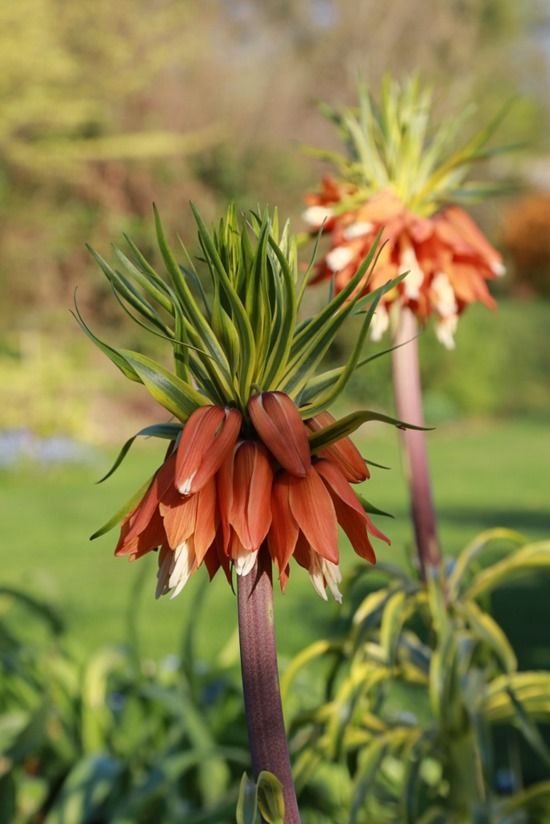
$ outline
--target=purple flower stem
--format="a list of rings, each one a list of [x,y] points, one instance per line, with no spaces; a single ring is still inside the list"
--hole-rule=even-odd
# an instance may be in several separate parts
[[[441,552],[437,532],[436,518],[432,495],[425,436],[425,431],[405,430],[402,434],[416,542],[421,576],[425,580],[430,570],[437,570],[441,564]],[[404,344],[392,352],[393,380],[395,401],[398,418],[424,427],[424,420],[419,366],[416,317],[409,309],[403,308],[400,314],[399,323],[394,338],[395,345]]]
[[[237,576],[238,586],[238,616],[242,678],[247,726],[253,773],[256,781],[260,772],[265,770],[274,774],[283,785],[285,806],[285,824],[300,824],[300,818],[291,770],[288,746],[285,730],[279,683],[273,613],[273,592],[270,560],[263,546],[253,569],[247,576]]]

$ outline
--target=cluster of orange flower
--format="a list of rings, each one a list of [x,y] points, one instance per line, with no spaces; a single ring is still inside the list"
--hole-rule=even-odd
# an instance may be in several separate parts
[[[339,182],[327,177],[323,179],[321,192],[306,196],[308,207],[303,216],[313,232],[321,229],[330,236],[330,249],[317,265],[315,280],[333,278],[337,292],[348,282],[360,266],[379,231],[385,244],[367,286],[368,292],[375,289],[404,272],[409,272],[405,279],[384,296],[376,312],[371,332],[373,339],[379,339],[389,327],[392,306],[408,306],[422,322],[435,312],[437,338],[449,348],[453,347],[458,317],[468,304],[479,300],[489,307],[494,307],[495,303],[487,288],[486,281],[504,273],[502,258],[463,209],[455,206],[448,207],[430,217],[422,217],[408,210],[400,199],[389,190],[383,190],[357,205],[360,189],[351,183]]]
[[[287,583],[291,557],[309,572],[314,587],[325,600],[327,586],[337,600],[341,600],[337,524],[341,525],[358,555],[374,563],[375,557],[368,534],[389,542],[365,512],[349,483],[360,483],[369,476],[367,465],[349,438],[343,438],[312,455],[307,435],[335,421],[327,411],[303,422],[293,401],[282,392],[266,392],[253,396],[248,403],[248,421],[234,408],[211,405],[199,407],[186,421],[179,442],[156,473],[142,500],[123,522],[116,553],[134,559],[160,547],[157,597],[169,591],[176,596],[203,561],[211,578],[221,566],[231,581],[231,567],[241,576],[250,571],[264,542],[278,570],[282,589]]]

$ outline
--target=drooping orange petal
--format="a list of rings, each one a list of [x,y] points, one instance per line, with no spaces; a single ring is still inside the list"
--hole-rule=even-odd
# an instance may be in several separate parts
[[[480,255],[487,264],[497,270],[502,266],[502,257],[490,243],[475,223],[465,211],[458,207],[447,207],[436,219],[438,231],[442,231],[447,238],[452,237],[454,243],[462,242],[467,244],[473,251]]]
[[[299,529],[290,509],[289,494],[290,489],[289,482],[289,476],[285,471],[275,477],[272,490],[271,500],[272,520],[267,540],[271,558],[277,563],[281,578],[294,551],[298,536]]]
[[[233,482],[234,462],[235,454],[240,445],[240,441],[230,451],[226,457],[215,477],[217,490],[217,495],[218,513],[220,518],[223,540],[224,551],[227,552],[230,538],[230,514],[232,510],[233,502]]]
[[[218,530],[214,541],[208,550],[204,558],[204,562],[207,569],[210,581],[212,580],[219,568],[223,568],[224,572],[229,583],[232,585],[231,568],[229,559],[224,550],[222,533]]]
[[[377,562],[376,557],[369,538],[369,533],[389,544],[389,539],[374,524],[364,509],[351,488],[336,466],[323,459],[316,464],[317,471],[324,480],[331,495],[335,509],[338,522],[344,530],[357,554],[373,563]]]
[[[201,563],[207,551],[215,539],[217,527],[216,504],[216,487],[214,478],[211,478],[197,494],[197,504],[196,523],[194,535],[194,543],[197,566]]]
[[[356,553],[367,560],[372,564],[376,563],[376,555],[369,539],[365,520],[354,510],[344,504],[339,499],[335,499],[334,503],[338,521],[346,534]]]
[[[197,495],[189,497],[183,496],[175,490],[171,490],[169,495],[165,495],[160,504],[160,510],[163,520],[169,546],[173,549],[191,537],[195,533],[197,518]]]
[[[345,437],[319,451],[319,455],[330,460],[338,466],[348,481],[354,483],[359,483],[370,477],[367,465],[359,452],[349,437]],[[329,411],[324,411],[305,421],[306,426],[313,432],[323,429],[336,421]]]
[[[356,495],[337,466],[326,460],[321,460],[316,463],[315,467],[318,473],[326,484],[335,506],[340,502],[358,518],[364,524],[366,529],[373,535],[386,543],[390,544],[389,538],[376,527],[369,516],[364,509]]]
[[[449,279],[452,284],[454,290],[457,298],[462,304],[471,303],[477,300],[483,303],[490,308],[496,308],[496,302],[490,293],[478,267],[470,263],[462,263],[457,261],[453,263],[449,270]]]
[[[279,577],[279,583],[281,592],[284,592],[288,583],[290,575],[290,567],[287,563],[287,566],[280,572]]]
[[[173,470],[173,459],[169,458],[157,471],[142,499],[133,510],[123,520],[119,540],[115,549],[115,555],[131,554],[129,547],[134,545],[139,535],[147,529],[158,510],[159,500],[159,490],[167,484]]]
[[[127,538],[130,539],[137,536],[146,528],[154,514],[158,506],[158,491],[157,476],[155,476],[143,498],[128,518],[128,523]]]
[[[301,419],[297,408],[289,396],[281,392],[264,392],[253,397],[249,400],[248,409],[253,425],[260,438],[283,468],[292,474],[301,477],[305,476],[311,464],[311,456],[305,427]]]
[[[175,478],[175,484],[182,494],[189,495],[199,491],[218,470],[237,440],[242,420],[240,412],[235,409],[210,405],[196,409],[185,424],[177,451]]]
[[[125,531],[125,538],[129,541],[136,537],[145,530],[158,507],[160,498],[173,481],[173,476],[175,464],[175,455],[171,455],[157,471],[144,496],[140,502],[125,520],[127,527]]]
[[[121,531],[121,537],[115,551],[116,556],[128,555],[132,561],[166,543],[167,540],[161,516],[157,508],[146,527],[139,535],[135,536],[128,540],[124,532],[124,525]]]
[[[437,236],[451,247],[455,255],[476,257],[480,264],[486,266],[492,274],[499,274],[503,270],[502,263],[502,258],[496,249],[492,246],[479,228],[464,210],[454,206],[450,206],[433,217],[434,226]]]
[[[360,502],[350,486],[341,469],[331,461],[322,458],[315,463],[315,468],[318,474],[323,480],[330,493],[337,496],[348,506],[363,515],[365,514]]]
[[[291,477],[289,481],[289,496],[290,508],[298,526],[314,551],[333,563],[338,563],[338,544],[336,515],[332,500],[323,482],[317,473],[313,465],[303,479]]]
[[[232,498],[229,520],[244,548],[250,551],[258,550],[267,535],[271,522],[271,492],[273,473],[268,453],[262,444],[251,441],[244,441],[238,447],[235,453],[233,469]]]
[[[312,554],[312,550],[306,538],[302,532],[299,532],[293,557],[301,567],[309,571],[312,565],[311,554]]]

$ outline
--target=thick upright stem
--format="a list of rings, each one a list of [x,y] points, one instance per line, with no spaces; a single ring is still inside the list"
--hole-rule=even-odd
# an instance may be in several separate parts
[[[273,613],[271,567],[268,555],[263,547],[258,556],[258,562],[247,576],[238,576],[238,602],[241,667],[247,725],[253,772],[256,779],[262,770],[271,771],[281,782],[284,789],[285,811],[285,824],[299,824],[300,819],[292,776],[280,695]]]
[[[416,430],[405,430],[403,434],[403,439],[418,557],[422,575],[425,580],[430,567],[438,567],[441,562],[441,555],[437,532],[436,519],[432,496],[425,437],[425,432]],[[393,351],[393,377],[395,401],[398,415],[401,419],[417,425],[424,425],[424,421],[419,367],[416,318],[410,310],[402,309],[400,316],[399,325],[395,335],[394,343],[401,346]]]

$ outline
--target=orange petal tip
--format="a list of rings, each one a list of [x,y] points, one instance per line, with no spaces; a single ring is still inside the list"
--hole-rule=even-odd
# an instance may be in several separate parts
[[[254,396],[249,400],[248,409],[252,423],[257,433],[265,445],[280,464],[285,469],[291,474],[298,477],[306,477],[311,464],[311,456],[306,429],[296,406],[289,396],[281,392],[265,392]]]

